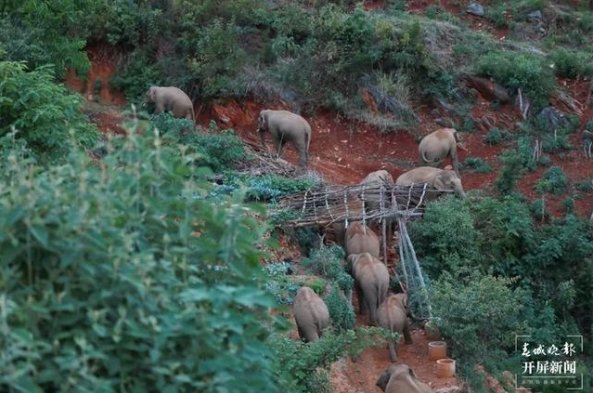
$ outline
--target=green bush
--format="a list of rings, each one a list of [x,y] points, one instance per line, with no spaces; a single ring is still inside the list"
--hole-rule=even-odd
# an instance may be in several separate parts
[[[546,208],[545,200],[542,198],[533,201],[530,205],[530,210],[535,218],[536,220],[543,221],[549,218],[549,212]]]
[[[551,69],[547,63],[536,55],[527,53],[505,52],[491,52],[481,57],[478,63],[477,68],[478,73],[484,76],[494,78],[496,81],[514,92],[521,87],[523,93],[531,100],[536,108],[540,108],[547,104],[549,95],[555,86],[554,76]]]
[[[515,335],[529,334],[530,330],[526,323],[523,313],[527,305],[527,294],[520,289],[512,289],[513,280],[475,273],[463,279],[455,278],[446,273],[433,283],[431,290],[431,297],[434,314],[439,317],[435,320],[441,332],[450,344],[453,357],[460,357],[466,362],[485,359],[504,358],[507,352],[514,348]]]
[[[246,154],[242,140],[236,135],[232,129],[218,131],[214,129],[205,132],[198,130],[194,130],[193,122],[186,119],[175,119],[169,113],[156,115],[153,119],[153,125],[160,131],[164,132],[163,143],[169,145],[174,145],[181,143],[188,147],[188,153],[195,153],[198,157],[196,165],[209,167],[215,172],[221,172],[232,168],[241,162],[247,161],[251,158]]]
[[[278,304],[292,304],[300,285],[293,280],[291,278],[288,273],[292,268],[290,264],[286,262],[278,262],[274,263],[269,263],[264,266],[268,276],[265,285],[266,290],[273,296]]]
[[[565,192],[568,184],[568,180],[566,176],[560,167],[553,166],[545,172],[541,179],[538,182],[535,187],[537,191],[542,193],[547,192],[551,193],[555,195],[559,195]]]
[[[355,322],[355,315],[351,301],[345,297],[343,292],[338,284],[334,283],[328,296],[324,299],[328,308],[333,327],[341,331],[353,329]]]
[[[50,67],[43,67],[29,72],[23,62],[0,62],[0,116],[2,120],[0,127],[0,136],[5,135],[15,129],[17,139],[23,139],[37,157],[45,161],[51,161],[60,159],[75,145],[91,148],[98,139],[98,131],[81,112],[82,100],[80,96],[71,93],[63,86],[56,83]]]
[[[60,79],[64,76],[68,68],[73,68],[81,75],[85,75],[90,68],[90,62],[85,52],[86,24],[80,22],[86,12],[91,11],[93,2],[89,0],[74,1],[70,0],[57,0],[50,2],[40,2],[36,0],[25,0],[21,2],[2,6],[3,11],[7,13],[0,16],[0,53],[4,48],[6,55],[0,54],[0,60],[25,61],[32,70],[50,64],[54,66],[55,73]]]
[[[472,170],[479,173],[486,173],[492,171],[492,167],[486,162],[482,158],[476,157],[467,157],[462,164],[462,168]]]
[[[582,51],[576,51],[559,48],[550,53],[548,57],[554,66],[554,73],[559,77],[570,78],[585,77],[593,75],[593,57],[589,53]]]
[[[575,185],[575,189],[582,192],[592,192],[593,190],[593,180],[587,180],[589,181],[584,181],[576,183]]]
[[[504,141],[507,141],[512,139],[512,134],[505,130],[502,130],[498,128],[492,128],[485,137],[484,142],[490,145],[496,145]]]
[[[314,250],[309,258],[304,258],[301,262],[302,266],[314,274],[319,275],[337,284],[342,291],[350,291],[353,287],[353,278],[346,272],[342,262],[345,256],[343,248],[339,246],[335,245],[329,247],[322,245],[319,249]]]
[[[367,347],[376,345],[386,339],[392,339],[395,335],[387,334],[379,328],[359,328],[355,330],[349,330],[339,334],[328,331],[320,339],[310,343],[305,343],[299,340],[293,340],[284,336],[274,335],[270,340],[274,355],[275,372],[274,377],[280,386],[282,391],[309,393],[321,393],[332,392],[329,383],[327,373],[332,363],[345,355],[357,356]]]
[[[410,234],[417,254],[422,263],[422,267],[428,276],[434,279],[438,278],[445,271],[453,272],[461,275],[472,269],[479,257],[480,234],[474,228],[474,223],[468,207],[463,201],[456,198],[445,198],[439,201],[429,204],[422,220],[413,221],[410,226]]]
[[[0,156],[0,281],[2,285],[3,312],[0,316],[0,339],[5,351],[0,363],[2,391],[185,391],[218,392],[224,390],[274,392],[277,384],[271,373],[272,361],[265,341],[270,332],[269,309],[274,301],[262,291],[264,277],[259,262],[262,255],[256,248],[266,228],[253,218],[262,209],[242,204],[242,195],[213,201],[193,197],[207,193],[207,184],[197,181],[190,166],[197,157],[185,153],[182,146],[167,147],[151,135],[139,136],[132,133],[125,138],[114,138],[99,167],[81,152],[73,152],[62,165],[41,170],[16,149]]]
[[[274,200],[283,196],[302,192],[312,188],[315,184],[313,179],[304,177],[300,178],[289,178],[273,174],[263,176],[253,177],[246,179],[246,185],[249,187],[248,196],[255,200],[261,201]]]
[[[245,51],[239,46],[239,28],[232,23],[215,20],[199,32],[195,52],[191,59],[191,71],[195,80],[199,82],[201,97],[210,98],[230,92],[231,83],[241,70],[246,59]]]

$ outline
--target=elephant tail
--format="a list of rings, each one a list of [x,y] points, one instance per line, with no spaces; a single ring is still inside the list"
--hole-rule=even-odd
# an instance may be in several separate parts
[[[426,156],[426,152],[425,151],[421,151],[421,154],[423,162],[431,166],[437,166],[445,160],[441,159],[432,160]]]

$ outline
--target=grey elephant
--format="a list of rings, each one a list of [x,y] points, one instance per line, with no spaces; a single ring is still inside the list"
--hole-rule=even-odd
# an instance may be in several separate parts
[[[386,266],[380,260],[368,253],[348,255],[348,263],[349,269],[355,280],[355,285],[358,294],[360,314],[363,314],[365,307],[369,309],[370,325],[377,325],[377,311],[380,305],[386,298],[389,285],[389,274]]]
[[[458,196],[464,199],[466,195],[464,191],[460,177],[452,170],[446,170],[430,167],[423,166],[425,167],[418,167],[404,173],[397,178],[396,183],[397,186],[410,186],[414,184],[427,184],[439,191],[453,191]]]
[[[390,365],[379,377],[376,384],[383,392],[388,393],[433,393],[433,390],[426,383],[419,381],[413,370],[406,364]]]
[[[448,156],[451,157],[453,169],[459,175],[457,152],[457,143],[459,142],[456,129],[450,128],[441,128],[425,136],[421,141],[419,145],[419,150],[420,158],[423,164],[431,166],[439,166]]]
[[[410,332],[408,319],[407,318],[407,295],[402,293],[388,296],[384,302],[379,306],[378,313],[378,325],[385,329],[403,334],[406,344],[411,344],[413,343]],[[390,361],[395,362],[397,358],[397,343],[389,342],[389,349]]]
[[[367,186],[376,186],[385,185],[385,206],[387,206],[390,201],[389,192],[394,184],[394,180],[392,176],[388,171],[384,170],[378,170],[368,174],[359,184]],[[368,207],[372,210],[380,208],[380,199],[378,194],[373,193],[373,194],[365,196],[365,202]]]
[[[297,292],[293,305],[293,311],[298,330],[299,337],[307,342],[311,342],[317,340],[322,336],[323,332],[329,325],[329,312],[327,307],[323,300],[309,287],[303,286]]]
[[[281,156],[284,145],[289,142],[295,147],[299,155],[299,166],[306,167],[308,159],[308,154],[311,138],[311,128],[308,122],[302,117],[289,111],[281,110],[272,110],[266,109],[259,112],[257,131],[259,134],[262,147],[266,148],[264,137],[264,132],[270,132],[277,156]]]
[[[359,254],[367,252],[377,258],[380,256],[380,242],[379,238],[373,230],[359,221],[351,222],[345,232],[345,246],[347,255],[355,254]]]
[[[195,123],[195,115],[192,102],[188,95],[178,88],[171,86],[166,87],[158,86],[151,86],[146,93],[146,102],[153,102],[155,105],[155,113],[158,114],[163,112],[166,110],[171,111],[173,116],[176,118],[183,118],[191,120]]]

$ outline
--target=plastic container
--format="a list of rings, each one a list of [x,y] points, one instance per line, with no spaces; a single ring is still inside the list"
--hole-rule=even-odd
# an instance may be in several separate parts
[[[428,356],[430,360],[437,360],[447,358],[447,346],[446,342],[442,341],[432,341],[428,343]]]
[[[443,358],[445,359],[440,359],[436,361],[436,373],[439,378],[449,378],[455,376],[455,360],[447,358]]]

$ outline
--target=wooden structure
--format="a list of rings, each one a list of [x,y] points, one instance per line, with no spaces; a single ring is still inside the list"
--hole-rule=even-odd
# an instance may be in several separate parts
[[[387,266],[387,225],[397,222],[399,230],[399,240],[398,245],[400,260],[399,269],[404,277],[405,283],[401,288],[406,288],[410,304],[416,318],[427,319],[432,317],[421,268],[406,228],[406,221],[423,216],[426,201],[432,200],[446,192],[438,191],[426,184],[407,186],[390,186],[383,184],[379,185],[322,186],[305,192],[286,196],[280,199],[278,206],[274,210],[294,210],[300,216],[286,224],[293,227],[320,226],[326,227],[334,223],[344,222],[346,227],[353,221],[381,223],[383,255]],[[396,278],[402,284],[398,274],[394,271]]]

